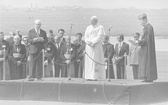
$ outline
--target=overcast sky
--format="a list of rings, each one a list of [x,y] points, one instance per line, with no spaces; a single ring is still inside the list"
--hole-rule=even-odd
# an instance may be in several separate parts
[[[124,8],[128,8],[133,7],[141,9],[159,9],[168,8],[168,0],[0,0],[0,3],[3,5],[15,7],[30,7],[31,3],[32,3],[34,7],[35,7],[37,3],[37,6],[41,8],[42,8],[46,6],[81,6],[86,8],[91,7],[95,7],[107,9]]]

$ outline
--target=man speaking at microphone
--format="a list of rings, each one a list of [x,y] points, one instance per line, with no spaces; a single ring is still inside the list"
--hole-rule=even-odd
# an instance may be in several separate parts
[[[41,21],[39,20],[35,20],[35,27],[29,31],[28,36],[28,41],[30,44],[30,51],[29,49],[30,57],[30,66],[29,77],[31,81],[31,78],[37,78],[39,81],[42,77],[42,68],[43,70],[42,61],[42,49],[44,49],[44,44],[47,43],[48,39],[45,31],[41,29]]]

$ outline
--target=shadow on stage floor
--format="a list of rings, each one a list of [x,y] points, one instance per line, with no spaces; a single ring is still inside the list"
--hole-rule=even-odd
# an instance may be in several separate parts
[[[109,82],[106,80],[91,81],[87,81],[83,79],[72,78],[71,80],[67,80],[67,78],[45,78],[44,80],[40,81],[36,80],[34,81],[20,80],[16,80],[0,81],[0,100],[23,100],[44,101],[66,102],[83,103],[87,103],[108,104],[117,104],[134,105],[138,104],[143,105],[168,101],[168,82],[164,82],[160,81],[152,83],[146,83],[142,82],[139,80],[112,80]]]

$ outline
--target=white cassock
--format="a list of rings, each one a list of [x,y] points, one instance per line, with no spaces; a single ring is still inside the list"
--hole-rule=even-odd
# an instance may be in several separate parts
[[[86,44],[86,48],[85,50],[87,54],[85,56],[85,76],[84,74],[85,79],[105,79],[106,75],[105,68],[105,66],[100,65],[96,63],[88,57],[88,55],[97,62],[101,64],[105,64],[104,56],[103,51],[103,49],[101,43],[102,36],[106,34],[105,33],[103,26],[99,25],[94,26],[94,27],[91,25],[87,27],[85,33],[85,42],[89,41],[95,44],[95,45],[96,46],[92,47]]]

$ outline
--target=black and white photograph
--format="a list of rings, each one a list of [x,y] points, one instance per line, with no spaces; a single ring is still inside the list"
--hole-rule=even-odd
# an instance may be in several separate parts
[[[0,0],[0,105],[80,105],[168,105],[168,20],[168,0]]]

